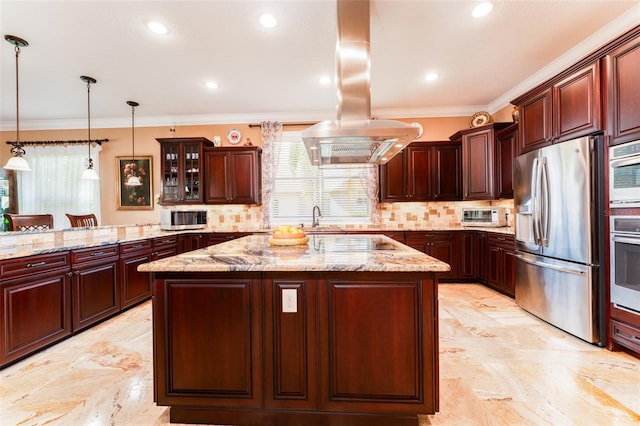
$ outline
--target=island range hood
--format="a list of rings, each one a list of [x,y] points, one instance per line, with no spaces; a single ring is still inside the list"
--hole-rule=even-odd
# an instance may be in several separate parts
[[[336,120],[323,121],[308,128],[302,132],[302,138],[312,164],[319,166],[350,164],[384,164],[420,135],[420,129],[416,126],[399,121],[376,119],[371,119],[370,84],[370,2],[366,0],[337,0],[337,17],[338,31],[336,53],[336,74],[338,105]]]

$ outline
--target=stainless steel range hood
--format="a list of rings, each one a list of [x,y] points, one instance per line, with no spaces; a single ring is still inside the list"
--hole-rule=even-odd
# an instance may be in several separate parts
[[[336,76],[338,92],[337,120],[324,121],[310,127],[302,132],[302,138],[312,164],[320,166],[348,164],[384,164],[418,136],[420,131],[417,127],[400,121],[371,119],[370,82],[370,0],[337,0],[337,11],[338,34],[336,52]]]

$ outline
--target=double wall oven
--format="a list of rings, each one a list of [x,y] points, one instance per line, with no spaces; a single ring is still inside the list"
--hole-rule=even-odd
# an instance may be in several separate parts
[[[611,302],[618,308],[640,315],[640,215],[615,215],[615,208],[635,208],[640,207],[640,140],[610,147],[610,163],[609,190],[610,206],[613,210],[610,219],[610,251],[611,261],[610,292]]]

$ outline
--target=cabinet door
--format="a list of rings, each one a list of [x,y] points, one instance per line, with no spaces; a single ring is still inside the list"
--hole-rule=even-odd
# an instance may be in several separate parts
[[[513,162],[516,155],[518,132],[518,125],[516,124],[496,133],[495,175],[496,189],[497,198],[513,198]]]
[[[71,311],[71,283],[68,269],[42,274],[36,274],[1,282],[0,303],[2,314],[0,326],[0,342],[2,346],[0,353],[0,366],[35,352],[70,335],[72,330]]]
[[[205,151],[206,183],[205,192],[206,190],[205,203],[211,203],[226,204],[229,196],[229,184],[227,181],[230,167],[228,154],[224,151]]]
[[[473,255],[475,267],[474,265],[477,280],[481,282],[485,282],[487,278],[487,237],[486,232],[480,231],[476,231],[473,233],[474,245]]]
[[[432,194],[432,199],[440,201],[453,201],[462,199],[462,186],[461,182],[462,170],[461,166],[462,156],[460,144],[449,144],[445,145],[437,145],[432,147],[431,175],[433,191]]]
[[[194,406],[261,407],[263,399],[262,369],[261,306],[260,280],[248,278],[191,278],[183,277],[154,281],[154,358],[156,396],[158,405]]]
[[[202,189],[204,172],[203,161],[203,146],[213,146],[212,142],[202,137],[191,137],[189,138],[159,138],[155,139],[161,144],[161,168],[162,204],[187,204],[202,203],[204,194]]]
[[[179,145],[171,143],[163,143],[161,146],[161,174],[162,196],[162,202],[166,204],[171,204],[179,202],[181,199],[183,192],[180,185],[179,173],[180,155]]]
[[[503,274],[504,272],[503,281],[503,286],[504,292],[512,297],[515,297],[515,271],[514,267],[515,263],[514,251],[510,249],[504,248],[503,251]]]
[[[407,154],[408,148],[406,148],[385,164],[379,167],[380,202],[394,202],[407,200],[407,180],[408,176],[407,165]]]
[[[294,409],[301,410],[316,409],[318,405],[317,361],[317,294],[318,286],[317,281],[304,278],[285,278],[263,279],[264,305],[264,350],[265,404],[266,408]],[[294,293],[296,301],[296,308],[286,310],[283,298],[284,292]]]
[[[78,267],[74,266],[73,290],[73,330],[76,331],[90,326],[120,311],[117,258],[105,263],[85,265]]]
[[[487,259],[487,272],[486,281],[491,287],[497,288],[501,286],[501,272],[503,255],[500,247],[491,243],[488,244]]]
[[[607,70],[607,82],[608,108],[609,114],[608,125],[610,129],[610,144],[617,144],[640,139],[640,77],[640,37],[638,37],[612,51],[606,58]]]
[[[485,130],[463,135],[462,142],[463,184],[463,198],[469,200],[494,199],[494,133],[492,129]]]
[[[202,170],[201,149],[201,143],[186,143],[181,146],[183,160],[181,164],[181,185],[180,189],[184,189],[182,201],[187,204],[202,202],[201,182]]]
[[[536,94],[522,102],[519,106],[520,112],[520,131],[519,140],[520,146],[518,150],[520,154],[551,144],[553,136],[552,119],[552,90],[549,88],[541,92]]]
[[[228,202],[238,204],[259,204],[261,199],[261,180],[259,163],[260,159],[257,151],[252,150],[250,151],[243,151],[231,153],[229,173],[232,173],[228,178],[230,192]]]
[[[554,142],[590,134],[601,129],[600,69],[600,62],[598,61],[590,66],[570,76],[553,86],[553,102]]]
[[[121,256],[120,263],[121,278],[120,282],[121,308],[123,309],[145,300],[151,297],[151,274],[146,272],[139,272],[137,269],[138,265],[152,261],[151,239],[137,243],[130,243],[121,245],[121,251],[125,246],[130,250],[126,255]]]
[[[409,201],[423,201],[431,199],[432,187],[431,178],[430,150],[432,148],[424,146],[414,147],[409,146],[407,149],[407,176],[408,186],[407,197]]]
[[[183,253],[199,249],[205,247],[205,238],[203,234],[197,233],[189,233],[181,235],[180,241],[180,247],[179,252]]]
[[[459,231],[457,233],[459,250],[457,251],[459,260],[458,265],[458,273],[455,278],[475,279],[476,275],[476,265],[474,259],[474,242],[473,233],[470,231]]]

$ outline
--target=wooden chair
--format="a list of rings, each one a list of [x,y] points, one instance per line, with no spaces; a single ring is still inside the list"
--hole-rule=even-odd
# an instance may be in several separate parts
[[[36,214],[32,215],[22,214],[10,214],[8,213],[3,215],[8,221],[8,231],[40,231],[53,229],[53,215],[49,214]]]
[[[87,227],[98,226],[98,222],[95,214],[79,215],[66,214],[71,224],[71,227]]]

